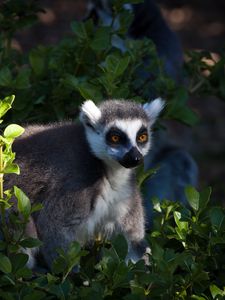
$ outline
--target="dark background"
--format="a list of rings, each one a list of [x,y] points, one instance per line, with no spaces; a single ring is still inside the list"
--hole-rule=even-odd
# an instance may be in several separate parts
[[[191,99],[192,107],[197,110],[201,118],[200,123],[192,129],[190,134],[183,134],[181,129],[175,133],[175,138],[181,142],[188,148],[197,160],[200,170],[200,186],[212,185],[213,191],[214,199],[220,200],[225,204],[225,185],[223,180],[225,177],[225,103],[221,99],[207,98],[201,98]],[[207,50],[213,53],[215,59],[219,59],[218,52],[225,49],[225,1],[221,0],[211,1],[198,0],[180,1],[159,1],[161,5],[161,9],[163,14],[171,28],[176,31],[180,40],[184,50],[191,49]]]
[[[199,186],[202,187],[209,185],[213,186],[213,198],[217,201],[221,201],[225,204],[225,185],[223,181],[225,177],[225,103],[220,99],[204,97],[190,99],[191,106],[197,111],[201,118],[199,124],[191,129],[171,121],[169,128],[171,139],[191,152],[197,161],[200,171],[200,179]],[[225,48],[225,0],[208,1],[204,0],[161,0],[158,1],[163,15],[172,30],[176,31],[181,43],[184,51],[190,49],[203,50],[207,50],[212,53],[215,60],[219,59],[219,52]],[[62,38],[70,34],[70,22],[75,19],[80,19],[85,13],[85,0],[58,0],[52,1],[49,0],[45,1],[39,1],[45,12],[39,14],[39,23],[30,29],[26,29],[18,35],[14,41],[14,46],[22,51],[27,51],[32,47],[41,44],[55,44]]]

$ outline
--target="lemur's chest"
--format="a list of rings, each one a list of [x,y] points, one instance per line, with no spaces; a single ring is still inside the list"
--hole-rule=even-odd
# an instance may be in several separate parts
[[[129,174],[124,172],[125,173],[119,174],[111,180],[111,178],[104,178],[103,183],[102,181],[101,191],[96,200],[96,204],[93,210],[88,219],[87,224],[87,230],[89,235],[94,235],[100,231],[101,232],[106,235],[110,235],[114,230],[117,223],[128,211],[131,204],[132,190],[129,178]]]

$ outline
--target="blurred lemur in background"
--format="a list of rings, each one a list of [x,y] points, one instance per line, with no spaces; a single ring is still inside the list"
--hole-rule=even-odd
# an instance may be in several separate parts
[[[132,10],[134,14],[134,18],[132,23],[129,29],[128,34],[131,38],[137,39],[141,39],[146,37],[152,40],[155,45],[160,58],[164,60],[164,64],[166,72],[174,79],[177,81],[181,81],[181,70],[183,62],[183,55],[181,46],[179,41],[176,35],[168,26],[166,22],[163,18],[155,0],[146,0],[142,3],[132,5],[126,4],[125,8]],[[88,4],[87,14],[83,18],[94,18],[95,22],[97,23],[99,19],[107,25],[111,24],[111,7],[110,9],[111,1],[109,0],[87,0]]]
[[[152,222],[152,217],[153,211],[150,199],[155,196],[161,200],[166,199],[178,201],[187,204],[184,188],[188,185],[197,186],[198,168],[195,162],[189,153],[183,149],[176,146],[176,142],[172,140],[160,131],[156,133],[156,140],[151,151],[145,160],[145,169],[161,166],[155,176],[148,180],[145,186],[146,195],[145,198],[145,203],[147,218],[147,226],[150,227]],[[132,9],[134,14],[134,19],[129,29],[128,35],[132,38],[137,39],[141,39],[145,37],[150,38],[155,44],[158,54],[163,61],[166,73],[177,82],[183,82],[182,74],[183,54],[180,42],[176,35],[168,26],[166,22],[163,18],[159,8],[154,0],[145,0],[142,4],[128,5],[126,9]],[[111,16],[110,13],[110,0],[89,0],[89,16],[93,16],[97,19],[102,19],[102,21],[109,24]],[[154,91],[149,91],[149,99],[161,96],[154,93]],[[141,73],[140,76],[148,77],[150,74]]]

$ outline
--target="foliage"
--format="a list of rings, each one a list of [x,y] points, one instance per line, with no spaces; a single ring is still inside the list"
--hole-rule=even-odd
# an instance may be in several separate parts
[[[167,200],[161,203],[155,198],[154,202],[155,216],[152,231],[146,234],[151,247],[150,266],[145,266],[143,261],[125,263],[127,248],[126,240],[120,235],[110,242],[97,241],[89,251],[81,249],[79,243],[73,242],[66,253],[59,248],[59,254],[50,271],[43,272],[39,269],[32,271],[27,267],[28,257],[25,251],[41,245],[39,240],[27,237],[24,231],[32,213],[39,210],[41,206],[32,206],[27,196],[16,186],[6,192],[3,187],[3,176],[7,173],[19,173],[19,168],[14,162],[15,155],[12,151],[12,143],[23,131],[22,127],[15,124],[7,126],[0,137],[0,217],[1,221],[0,234],[0,298],[9,300],[14,299],[116,299],[134,300],[151,299],[223,299],[225,295],[225,209],[210,204],[211,188],[199,192],[189,186],[186,190],[189,208]],[[7,0],[0,5],[0,96],[15,93],[16,97],[13,111],[9,113],[8,121],[49,121],[74,116],[80,103],[87,98],[99,101],[104,98],[131,98],[139,101],[148,100],[150,95],[160,95],[169,100],[163,118],[172,118],[193,126],[198,116],[188,108],[188,100],[190,93],[206,93],[225,98],[224,87],[224,56],[211,67],[202,58],[211,58],[210,54],[190,52],[186,72],[190,78],[189,89],[178,85],[165,74],[162,61],[158,58],[154,44],[149,40],[132,40],[125,35],[132,20],[132,13],[124,9],[125,0],[117,0],[113,2],[113,17],[110,25],[99,24],[95,27],[91,20],[71,23],[72,34],[55,46],[38,46],[25,55],[12,48],[12,40],[17,31],[34,24],[41,9],[35,1]],[[11,107],[14,97],[10,96],[0,101],[0,119]],[[146,175],[140,170],[139,186],[145,181]],[[154,174],[155,170],[151,170],[148,175]],[[208,72],[206,77],[203,71]]]
[[[192,51],[187,52],[188,61],[185,66],[186,71],[189,78],[190,78],[189,87],[190,92],[199,96],[202,95],[212,95],[217,97],[220,99],[225,100],[225,72],[224,68],[225,62],[225,53],[223,52],[216,55],[221,58],[217,59],[209,52],[205,51],[196,52]]]
[[[0,205],[1,211],[0,215],[1,223],[0,232],[1,236],[0,245],[0,298],[5,300],[18,299],[28,300],[51,299],[122,299],[126,300],[163,299],[224,299],[225,293],[225,209],[209,204],[211,192],[211,188],[207,188],[200,193],[191,187],[186,187],[186,194],[189,204],[187,208],[178,203],[166,200],[162,203],[154,199],[155,214],[153,230],[145,235],[153,252],[149,255],[150,265],[146,266],[143,261],[125,263],[128,247],[125,237],[119,235],[110,242],[104,241],[97,241],[89,251],[83,250],[77,242],[72,243],[67,252],[59,248],[57,257],[50,271],[38,269],[32,271],[27,267],[28,255],[23,251],[42,245],[39,240],[25,236],[25,228],[32,213],[40,208],[40,206],[32,206],[26,195],[18,187],[6,191],[1,190]],[[19,167],[12,164],[15,157],[11,147],[14,139],[24,131],[21,127],[14,124],[6,127],[1,138],[1,177],[5,173],[19,173]],[[15,97],[11,96],[1,100],[0,105],[1,118],[10,107]],[[11,201],[14,195],[16,201]]]
[[[125,9],[123,5],[128,0],[117,0],[113,2],[113,12],[111,24],[107,25],[100,23],[96,27],[91,19],[84,22],[72,22],[71,27],[72,31],[71,36],[64,39],[56,46],[39,46],[30,50],[28,54],[22,54],[11,47],[11,42],[18,30],[26,26],[31,26],[37,18],[37,14],[40,10],[36,1],[32,0],[28,2],[19,0],[10,0],[3,3],[1,7],[0,22],[0,97],[12,93],[16,95],[16,101],[9,121],[33,121],[46,122],[75,116],[79,105],[85,99],[92,99],[98,101],[108,98],[119,98],[134,99],[140,101],[145,101],[158,95],[169,100],[163,117],[175,119],[192,126],[198,119],[195,113],[188,108],[188,93],[183,86],[179,86],[170,78],[164,72],[163,62],[158,58],[154,44],[150,39],[135,40],[128,37],[127,32],[132,19],[132,12]],[[136,3],[141,1],[132,1]]]

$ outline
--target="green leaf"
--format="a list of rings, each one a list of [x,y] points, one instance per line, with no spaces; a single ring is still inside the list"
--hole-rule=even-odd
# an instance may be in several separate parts
[[[20,126],[16,124],[11,124],[9,125],[8,125],[4,131],[4,137],[7,138],[13,138],[13,139],[20,136],[21,135],[22,135],[25,130]]]
[[[109,27],[98,27],[95,33],[94,39],[91,41],[90,46],[93,50],[98,51],[104,50],[110,47],[111,45],[110,40],[110,36],[111,28]]]
[[[199,200],[200,209],[202,210],[206,208],[210,200],[211,192],[212,194],[212,188],[210,187],[205,188],[203,191],[200,192],[200,200],[199,198],[200,202]]]
[[[54,276],[50,273],[47,273],[47,277],[48,283],[51,283],[49,284],[54,283],[58,281],[58,277]]]
[[[181,231],[187,232],[188,228],[188,222],[184,221],[181,221],[182,217],[181,213],[177,211],[174,211],[174,219],[176,223],[176,224]]]
[[[2,100],[0,100],[0,117],[1,119],[3,115],[4,116],[7,111],[12,107],[12,104],[15,98],[15,96],[13,95],[6,97]]]
[[[112,55],[107,56],[106,61],[106,68],[107,72],[111,74],[113,77],[117,77],[123,74],[128,66],[130,61],[130,57],[128,56],[127,56],[123,58],[117,56],[112,54]]]
[[[69,256],[70,261],[73,261],[74,259],[76,260],[78,256],[79,258],[81,251],[81,247],[79,243],[75,241],[71,243],[67,252],[68,258]]]
[[[127,34],[127,28],[129,28],[133,19],[133,15],[131,11],[127,10],[122,12],[119,15],[119,20],[120,24],[119,33],[123,35],[126,34]]]
[[[5,300],[15,300],[15,299],[11,292],[5,292],[0,290],[0,299]],[[3,276],[6,277],[6,275]],[[4,282],[6,281],[5,279]],[[11,284],[10,282],[9,284]]]
[[[44,57],[42,52],[41,49],[34,49],[30,52],[29,57],[29,61],[32,68],[34,72],[37,76],[39,76],[44,72],[45,66],[45,57]]]
[[[14,84],[15,88],[20,89],[25,89],[29,87],[30,85],[29,79],[30,77],[30,73],[31,73],[30,69],[21,69],[14,82]]]
[[[0,72],[0,86],[5,87],[9,87],[12,83],[12,77],[10,69],[7,67],[5,67],[1,69]]]
[[[16,277],[19,278],[23,277],[23,278],[27,279],[31,279],[33,275],[32,272],[32,270],[27,268],[28,267],[24,267],[19,269],[18,270],[16,273]]]
[[[194,126],[198,121],[199,119],[198,115],[187,106],[188,96],[188,91],[183,88],[179,88],[176,93],[175,97],[170,101],[168,103],[167,107],[166,112],[163,116],[173,119],[178,120],[190,126]]]
[[[58,274],[62,273],[67,270],[68,267],[67,262],[65,258],[61,256],[58,256],[54,261],[52,266],[52,270],[53,274]]]
[[[190,299],[193,300],[206,300],[207,298],[195,295],[192,295]]]
[[[6,166],[4,170],[5,175],[6,174],[10,174],[13,173],[19,175],[20,173],[20,169],[18,165],[16,164],[10,164]]]
[[[102,95],[100,90],[95,85],[88,83],[83,83],[78,86],[78,89],[82,97],[85,99],[101,100],[102,99]]]
[[[174,115],[174,119],[176,119],[190,126],[193,126],[197,124],[199,120],[199,116],[193,110],[186,106],[187,107],[183,107],[180,111],[179,109]]]
[[[153,197],[151,200],[153,205],[153,209],[158,212],[161,213],[162,211],[160,201],[157,197]]]
[[[71,24],[72,31],[74,32],[79,39],[83,40],[88,38],[88,33],[87,35],[86,27],[84,22],[77,21],[73,21]]]
[[[72,88],[75,88],[77,90],[79,87],[80,82],[78,78],[73,75],[69,74],[67,74],[63,82],[68,86]]]
[[[44,206],[40,203],[35,203],[33,206],[32,204],[31,213],[41,210],[43,207]]]
[[[126,240],[124,236],[122,235],[117,235],[112,241],[112,245],[120,259],[125,259],[128,252],[128,245]]]
[[[1,286],[8,286],[12,285],[10,286],[15,286],[16,283],[15,282],[14,276],[11,276],[13,275],[9,273],[7,274],[6,274],[2,276],[1,277]],[[8,300],[8,298],[5,299]],[[1,288],[0,290],[1,292]]]
[[[222,225],[223,224],[225,219],[225,215],[222,209],[222,208],[217,207],[213,207],[210,211],[210,218],[212,225],[218,229],[219,230],[221,229]]]
[[[180,105],[180,104],[176,106],[174,104],[173,109],[174,110],[169,110],[171,111],[164,116],[169,116],[169,118],[177,120],[187,125],[192,126],[196,125],[198,123],[199,119],[198,115],[188,107],[186,105]]]
[[[22,253],[18,253],[14,255],[11,258],[12,268],[13,272],[17,272],[17,271],[25,266],[28,260],[28,258],[29,258],[27,254]]]
[[[213,298],[213,299],[217,299],[217,297],[218,295],[223,296],[225,296],[225,290],[222,290],[219,288],[214,284],[210,285],[210,291]]]
[[[32,293],[29,294],[23,297],[23,300],[37,300],[46,299],[46,294],[45,292],[33,290]]]
[[[4,273],[10,273],[12,270],[12,266],[10,261],[8,257],[7,257],[1,253],[0,254],[0,271],[2,271]]]
[[[79,298],[74,298],[69,296],[71,288],[71,285],[69,281],[67,280],[66,279],[63,283],[59,284],[52,284],[49,288],[49,292],[55,295],[57,297],[52,298],[51,296],[51,299],[60,299],[64,300],[68,299],[81,299]],[[85,298],[84,298],[85,300],[87,299]],[[96,298],[91,298],[94,299]]]
[[[144,168],[143,164],[142,166],[139,167],[137,171],[137,179],[139,188],[144,184],[146,180],[147,180],[157,173],[157,172],[159,168],[160,167],[151,168],[145,171]]]
[[[128,271],[129,271],[128,267],[125,262],[126,261],[121,261],[118,265],[113,275],[113,289],[120,287],[124,287],[124,285],[128,287],[129,285]]]
[[[185,194],[187,198],[188,202],[193,209],[197,212],[199,209],[200,196],[198,192],[194,187],[189,186],[185,188]]]
[[[61,253],[61,256],[65,256],[65,258],[67,262],[69,271],[73,269],[72,268],[78,265],[79,265],[81,257],[84,256],[86,256],[88,253],[88,251],[82,250],[80,245],[76,240],[69,245],[69,248],[66,254]]]
[[[211,237],[210,240],[210,244],[213,245],[221,244],[225,244],[225,238],[223,237]]]
[[[25,248],[32,248],[41,246],[43,244],[39,239],[28,237],[30,238],[22,239],[24,240],[20,241],[20,245]]]
[[[31,206],[29,198],[28,198],[22,190],[15,186],[14,187],[14,193],[17,199],[18,203],[18,208],[19,212],[23,214],[24,216],[25,217],[29,217],[31,210]]]

